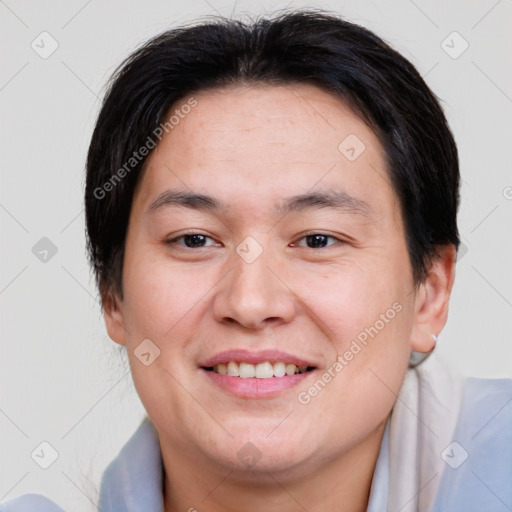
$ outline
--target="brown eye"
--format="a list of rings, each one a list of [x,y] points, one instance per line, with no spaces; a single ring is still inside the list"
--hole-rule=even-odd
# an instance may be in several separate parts
[[[303,237],[297,245],[301,246],[305,246],[309,248],[323,248],[328,246],[333,245],[341,241],[336,238],[332,236],[324,234],[317,233],[311,234]],[[304,239],[306,242],[305,244],[301,243]],[[329,243],[329,240],[331,240],[334,242]]]
[[[215,244],[215,242],[208,236],[197,233],[192,233],[179,236],[168,240],[167,243],[170,244],[176,244],[183,247],[190,248],[198,248],[207,247]],[[207,244],[208,239],[209,240],[214,243]],[[178,241],[182,241],[181,243]]]

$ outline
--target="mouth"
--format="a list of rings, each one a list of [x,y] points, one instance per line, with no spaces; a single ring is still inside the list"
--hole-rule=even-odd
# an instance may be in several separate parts
[[[199,367],[210,380],[219,387],[230,394],[244,398],[269,398],[277,396],[301,383],[318,369],[313,363],[292,355],[283,352],[272,350],[255,353],[244,350],[233,350],[221,353],[201,363]]]
[[[230,362],[221,363],[208,367],[201,367],[205,370],[221,375],[226,375],[232,377],[237,377],[243,379],[253,378],[260,379],[281,378],[287,376],[309,372],[317,369],[313,366],[300,366],[294,363],[287,363],[283,361],[265,361],[257,364],[253,364],[242,361],[228,361]]]

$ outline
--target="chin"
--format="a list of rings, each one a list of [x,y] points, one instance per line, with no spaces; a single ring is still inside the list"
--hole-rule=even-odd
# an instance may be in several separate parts
[[[288,425],[288,429],[284,428],[284,423],[278,427],[280,421],[273,421],[269,427],[269,422],[265,420],[264,425],[255,426],[253,420],[250,426],[236,430],[240,435],[235,435],[235,429],[231,430],[234,438],[233,443],[228,447],[228,451],[225,455],[224,461],[231,469],[244,474],[246,478],[250,477],[253,481],[255,474],[261,473],[263,479],[268,479],[268,472],[274,473],[287,472],[294,473],[296,469],[302,468],[300,472],[304,471],[304,462],[315,454],[318,448],[314,442],[306,438],[315,430],[312,428],[305,432],[300,432],[295,424],[291,430],[292,424]]]
[[[304,451],[302,446],[284,447],[280,449],[265,449],[256,451],[253,446],[246,444],[235,455],[234,459],[231,452],[226,458],[227,468],[230,473],[230,478],[236,480],[243,482],[258,483],[275,483],[276,479],[281,481],[298,479],[307,475],[315,469],[308,463],[309,457],[306,450]],[[244,456],[239,456],[242,452]]]

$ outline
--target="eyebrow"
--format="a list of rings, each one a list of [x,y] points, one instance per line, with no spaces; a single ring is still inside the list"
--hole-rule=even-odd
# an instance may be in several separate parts
[[[319,192],[299,194],[285,199],[275,206],[276,213],[282,215],[292,212],[301,212],[314,209],[328,208],[370,216],[371,210],[368,204],[362,200],[353,197],[341,190],[329,190]],[[146,212],[151,213],[166,207],[176,206],[205,211],[218,212],[227,210],[227,206],[223,201],[208,195],[181,190],[169,189],[158,195],[151,203]]]

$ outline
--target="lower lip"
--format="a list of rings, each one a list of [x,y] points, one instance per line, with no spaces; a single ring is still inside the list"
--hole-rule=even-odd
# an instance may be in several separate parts
[[[282,392],[295,386],[302,382],[312,374],[314,370],[302,373],[280,377],[274,377],[266,379],[233,377],[231,376],[219,374],[215,372],[201,369],[217,385],[227,391],[237,396],[245,398],[270,398],[278,395]]]

